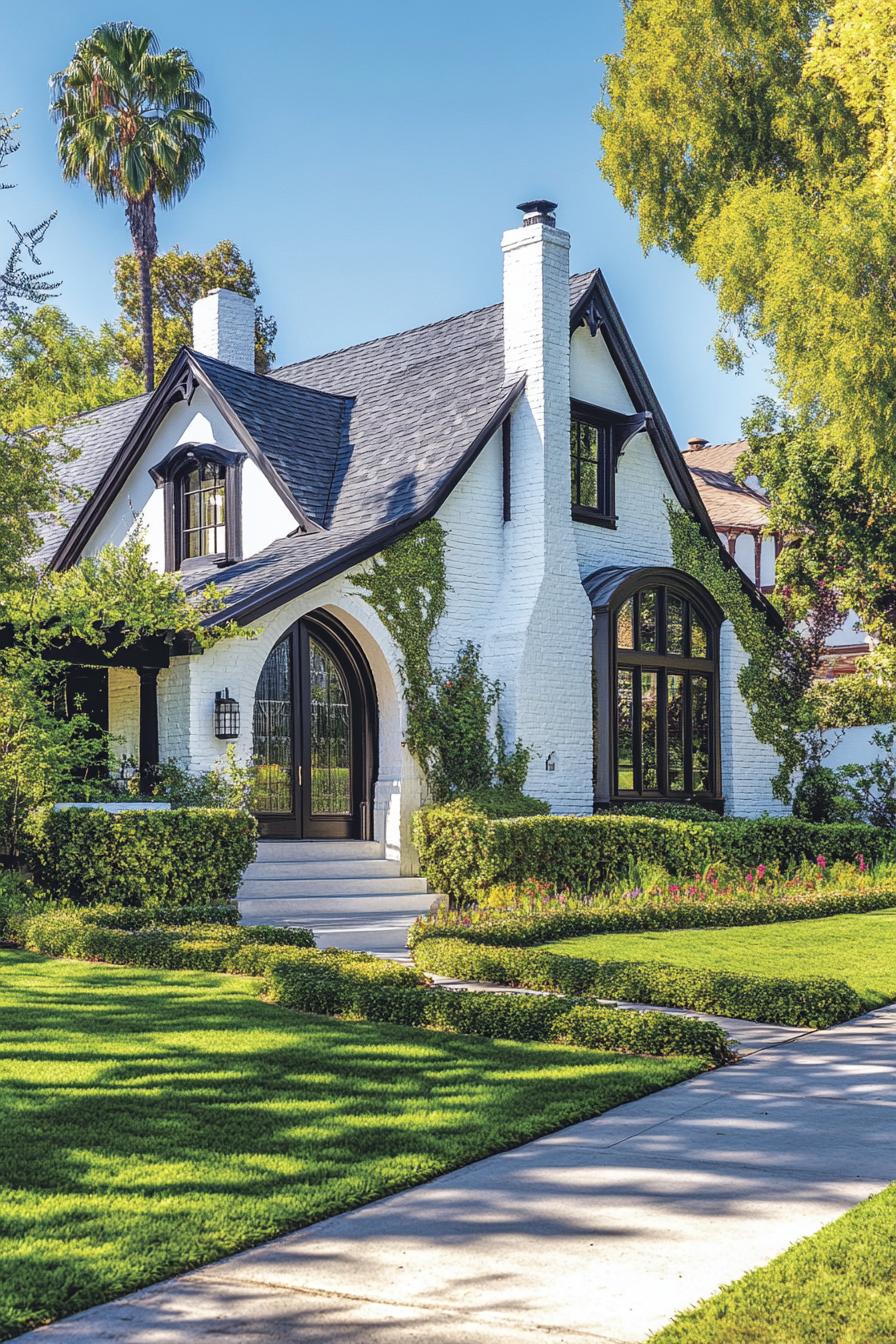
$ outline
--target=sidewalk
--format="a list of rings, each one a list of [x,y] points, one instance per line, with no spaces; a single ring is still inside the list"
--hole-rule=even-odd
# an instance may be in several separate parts
[[[896,1178],[896,1006],[839,1027],[757,1051],[736,1066],[710,1073],[410,1190],[27,1335],[34,1344],[181,1344],[229,1339],[245,1344],[423,1344],[526,1344],[638,1344],[680,1310],[777,1254]]]

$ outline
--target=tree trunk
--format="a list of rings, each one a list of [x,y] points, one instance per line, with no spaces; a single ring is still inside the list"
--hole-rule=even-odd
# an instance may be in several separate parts
[[[158,245],[155,216],[154,191],[152,187],[143,198],[127,202],[126,214],[139,267],[145,389],[148,393],[154,389],[154,371],[153,320],[151,278],[151,265],[157,253]]]

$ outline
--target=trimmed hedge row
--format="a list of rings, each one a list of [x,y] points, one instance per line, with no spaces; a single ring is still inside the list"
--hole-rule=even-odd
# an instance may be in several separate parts
[[[208,925],[235,926],[239,924],[239,910],[236,902],[220,902],[177,907],[166,906],[126,907],[107,904],[80,908],[84,916],[92,923],[112,928],[134,930],[158,926]]]
[[[352,966],[331,973],[308,974],[305,966],[282,960],[270,966],[265,979],[266,996],[272,1000],[299,1011],[336,1015],[522,1041],[547,1041],[616,1052],[658,1055],[692,1055],[723,1064],[734,1057],[725,1033],[716,1024],[665,1014],[608,1008],[557,996],[429,989],[400,982],[385,985],[382,975],[359,976]]]
[[[866,1008],[860,996],[841,980],[821,978],[791,979],[691,969],[660,962],[607,961],[553,954],[543,949],[496,947],[449,938],[430,938],[416,945],[415,964],[428,973],[518,987],[683,1008],[763,1022],[820,1028],[852,1019]]]
[[[699,821],[612,814],[489,819],[459,802],[421,809],[414,817],[414,839],[420,855],[421,870],[435,890],[445,893],[456,904],[475,899],[494,884],[538,879],[575,895],[588,895],[624,878],[633,863],[652,862],[660,864],[674,877],[689,876],[713,863],[729,863],[745,868],[762,864],[788,867],[823,854],[829,862],[850,861],[861,852],[869,864],[896,856],[896,833],[862,824],[817,824],[794,818],[724,819]]]
[[[39,808],[27,821],[26,851],[38,885],[58,899],[68,899],[82,906],[106,902],[127,906],[192,907],[235,899],[242,874],[255,855],[257,827],[254,818],[245,811],[217,808],[184,808],[167,811],[131,811],[114,813],[100,809],[75,807],[58,810]]]
[[[258,947],[265,953],[283,956],[295,950],[315,948],[310,930],[267,927],[233,928],[217,924],[174,927],[153,927],[131,930],[106,926],[91,919],[88,913],[77,909],[51,908],[41,912],[7,916],[5,931],[13,940],[29,950],[52,956],[62,956],[144,967],[250,973],[244,966],[244,957]]]
[[[858,914],[896,907],[896,891],[879,889],[870,891],[824,890],[791,898],[757,896],[722,902],[687,900],[659,903],[643,898],[628,903],[617,899],[598,899],[578,908],[567,908],[556,902],[556,908],[533,914],[510,914],[486,911],[477,912],[472,923],[461,924],[457,915],[424,916],[415,921],[408,933],[408,944],[412,949],[427,938],[449,938],[496,946],[530,946],[588,934],[646,932],[686,928],[737,927],[818,918],[851,913]]]

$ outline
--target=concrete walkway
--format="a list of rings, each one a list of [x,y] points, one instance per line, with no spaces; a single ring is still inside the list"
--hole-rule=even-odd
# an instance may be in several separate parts
[[[21,1338],[71,1344],[182,1344],[230,1339],[245,1344],[419,1344],[526,1344],[637,1344],[681,1310],[772,1257],[896,1178],[896,1011],[894,1006],[840,1027],[755,1052],[737,1066],[713,1072],[418,1187]]]

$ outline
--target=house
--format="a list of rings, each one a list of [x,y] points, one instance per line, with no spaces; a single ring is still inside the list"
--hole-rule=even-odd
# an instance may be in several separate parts
[[[776,562],[785,541],[781,534],[769,530],[769,508],[766,495],[759,480],[754,475],[739,483],[736,477],[737,462],[749,445],[744,440],[712,445],[706,439],[695,437],[689,439],[683,456],[714,528],[735,561],[764,593],[771,593],[775,583]],[[849,611],[829,641],[819,669],[819,676],[829,679],[854,672],[857,659],[872,650],[873,640],[862,630],[855,612]]]
[[[229,589],[225,615],[252,626],[256,638],[223,642],[199,657],[176,644],[148,651],[140,667],[110,666],[95,690],[110,729],[146,762],[173,757],[193,770],[209,768],[225,748],[216,734],[216,695],[238,703],[242,723],[236,749],[260,766],[262,834],[272,837],[372,838],[409,865],[408,820],[421,798],[420,774],[404,743],[399,649],[349,575],[420,522],[435,517],[445,527],[448,600],[431,649],[435,665],[448,665],[467,639],[479,644],[484,671],[504,683],[500,710],[508,735],[533,749],[527,789],[561,812],[585,814],[611,799],[693,799],[743,815],[778,809],[769,787],[777,759],[755,737],[735,680],[746,658],[729,623],[702,585],[673,567],[666,499],[690,511],[715,543],[713,526],[600,271],[569,276],[569,235],[557,227],[552,202],[526,202],[522,222],[503,235],[503,301],[488,307],[256,375],[253,371],[253,304],[219,289],[195,305],[193,348],[181,350],[155,391],[82,418],[74,473],[90,495],[47,540],[41,559],[60,568],[123,538],[140,522],[157,566],[180,571],[190,589],[212,578]],[[775,619],[758,589],[744,576],[751,598]]]

